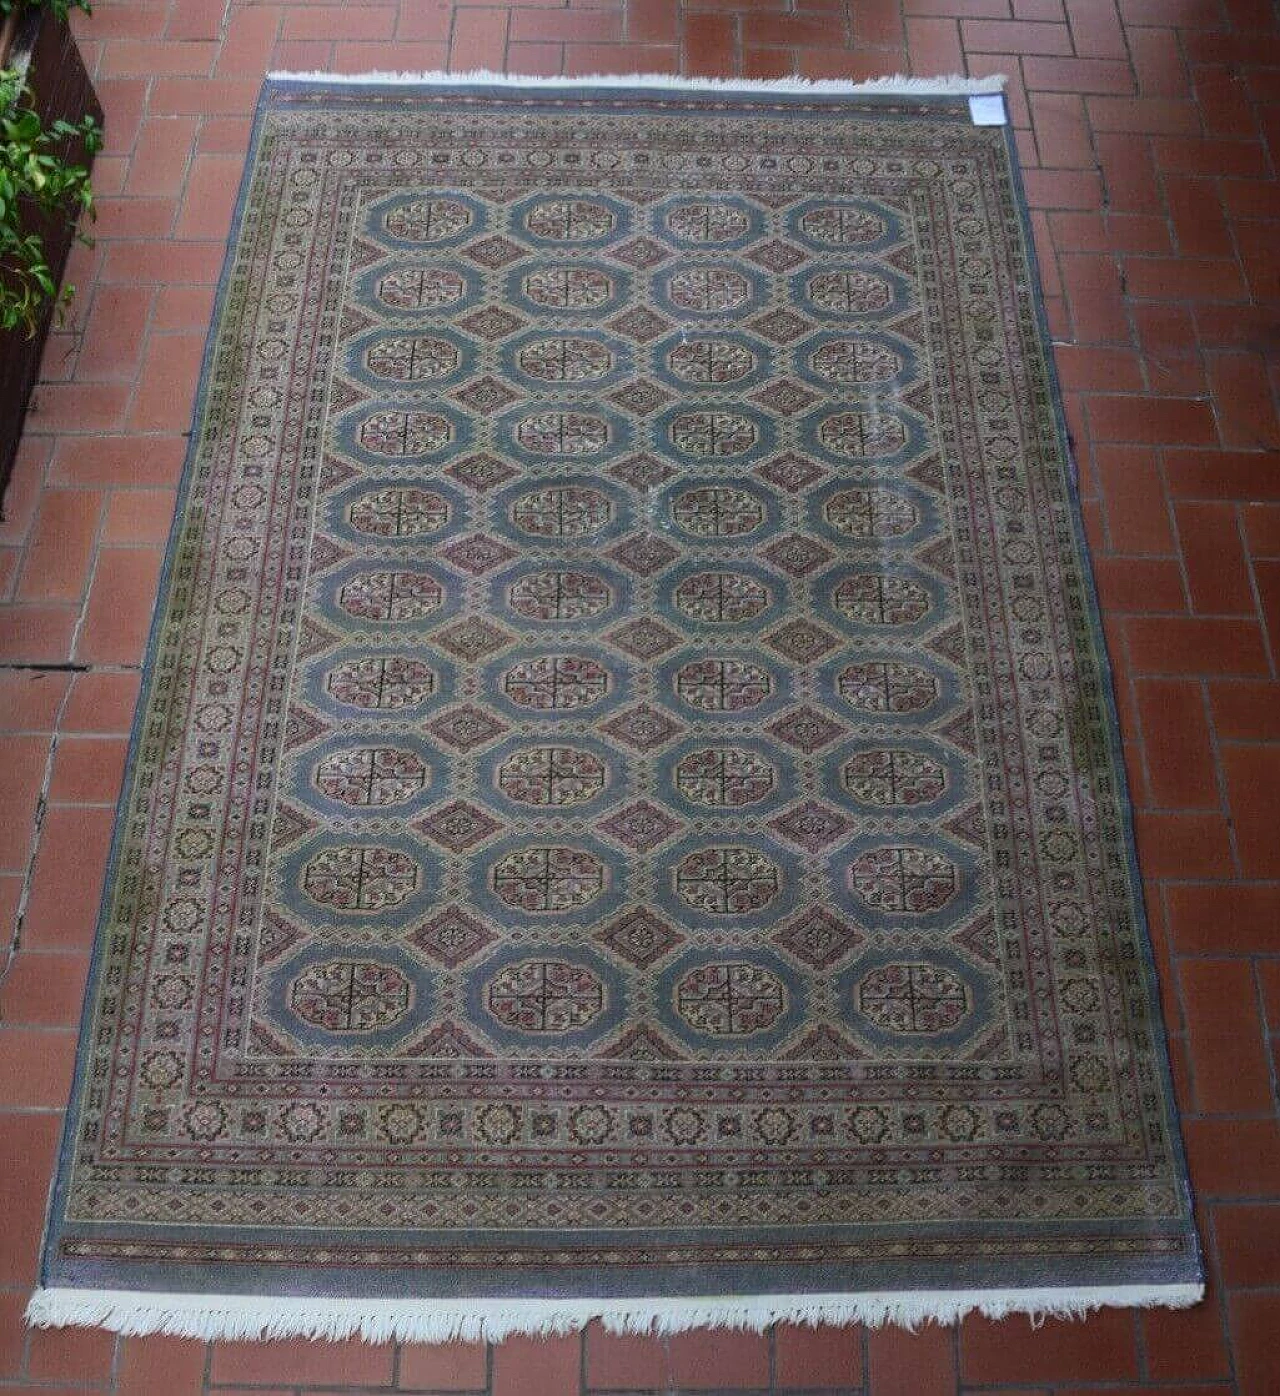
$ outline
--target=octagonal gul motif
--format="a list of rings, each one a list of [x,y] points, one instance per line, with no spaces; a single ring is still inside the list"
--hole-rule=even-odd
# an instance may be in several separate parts
[[[397,967],[377,961],[336,958],[307,965],[288,986],[288,1003],[290,1010],[305,1023],[335,1033],[363,1034],[394,1026],[406,1016],[413,1003],[412,984]]]
[[[527,619],[547,623],[566,623],[594,619],[614,606],[615,593],[607,581],[597,573],[576,570],[550,569],[525,573],[506,587],[506,603],[510,610]]]
[[[436,677],[434,670],[423,661],[406,655],[370,655],[344,661],[325,671],[325,690],[339,703],[354,708],[391,712],[418,705],[435,691]]]
[[[775,695],[774,677],[767,668],[736,657],[711,657],[705,659],[688,661],[675,670],[673,675],[675,696],[687,707],[703,713],[740,713],[760,706]]]
[[[755,620],[771,606],[774,599],[770,588],[755,576],[734,571],[695,571],[682,577],[671,589],[671,603],[675,610],[691,622],[715,626],[736,625]]]
[[[539,386],[549,384],[602,384],[614,381],[631,359],[621,342],[585,335],[550,335],[535,331],[512,346],[508,358],[508,374]]]
[[[614,198],[562,195],[533,197],[518,204],[512,209],[512,227],[536,244],[568,243],[583,246],[595,246],[618,239],[626,233],[630,223],[630,212],[624,204]]]
[[[789,1036],[803,1016],[808,997],[798,975],[780,957],[770,951],[737,949],[687,952],[677,957],[659,976],[657,987],[658,1012],[663,1026],[698,1057],[717,1056],[732,1044],[732,1055],[754,1056],[774,1049]]]
[[[669,442],[680,453],[698,459],[739,456],[753,450],[759,440],[758,428],[749,416],[728,411],[701,410],[675,413],[669,420],[666,428]]]
[[[821,498],[820,521],[832,532],[846,538],[860,540],[891,540],[903,538],[915,530],[921,519],[920,511],[909,494],[897,489],[876,486],[841,488]]]
[[[882,264],[875,270],[860,266],[839,266],[798,272],[793,280],[793,300],[807,308],[817,320],[883,320],[906,307],[906,283]]]
[[[937,675],[916,664],[881,660],[853,662],[841,669],[836,676],[837,692],[851,707],[867,713],[900,715],[920,713],[936,704],[942,692]]]
[[[799,775],[793,757],[784,747],[745,731],[734,736],[703,731],[677,742],[658,756],[655,766],[659,790],[667,807],[704,828],[708,819],[739,818],[757,819],[779,809],[795,797]]]
[[[600,315],[616,310],[623,300],[630,285],[630,278],[618,269],[575,259],[571,261],[538,261],[520,264],[507,275],[508,295],[512,302],[536,316],[549,314]]]
[[[453,439],[453,426],[443,415],[413,410],[388,409],[365,418],[360,422],[357,435],[360,445],[375,455],[391,457],[412,456],[435,453],[449,445]]]
[[[474,347],[462,337],[437,331],[432,333],[390,333],[375,331],[356,341],[348,357],[348,368],[354,377],[374,388],[411,391],[424,384],[435,386],[455,381],[469,369],[475,358]]]
[[[840,771],[841,782],[852,798],[862,804],[886,807],[908,807],[936,802],[947,790],[947,771],[941,761],[921,751],[901,748],[877,748],[858,752],[843,762]]]
[[[843,412],[824,417],[817,428],[817,438],[823,448],[836,457],[858,460],[872,460],[897,455],[907,443],[907,430],[901,418],[893,412]]]
[[[557,655],[520,660],[502,673],[502,692],[509,702],[518,708],[535,711],[561,713],[594,706],[609,694],[611,686],[610,672],[591,656]]]
[[[586,1027],[599,1017],[604,1008],[605,992],[601,980],[589,968],[559,960],[525,960],[506,966],[487,983],[486,1002],[490,1014],[504,1027],[528,1033],[562,1033]]]
[[[483,206],[468,196],[439,194],[427,197],[402,197],[382,203],[374,212],[373,222],[393,243],[438,246],[451,245],[480,230],[485,216]]]
[[[735,809],[756,804],[768,798],[777,789],[778,771],[775,764],[756,751],[734,747],[699,747],[682,756],[675,766],[673,774],[677,790],[690,804],[711,808]]]
[[[796,223],[797,231],[820,245],[838,247],[862,245],[878,240],[886,230],[885,220],[877,214],[856,206],[826,204],[810,208],[800,215]]]
[[[820,252],[845,252],[857,255],[881,251],[903,237],[904,231],[902,217],[888,205],[876,200],[861,198],[807,198],[787,212],[785,223],[790,236]]]
[[[353,529],[366,536],[386,539],[416,537],[438,532],[450,522],[451,510],[449,501],[438,492],[412,487],[393,486],[361,495],[347,509],[347,519]]]
[[[381,807],[401,804],[417,795],[426,786],[428,767],[413,751],[385,746],[381,747],[355,747],[328,755],[313,768],[312,781],[318,791],[329,798],[354,807]]]
[[[761,528],[766,519],[766,507],[762,499],[752,491],[726,485],[706,485],[693,489],[686,489],[675,495],[671,504],[671,520],[680,530],[695,537],[722,539],[733,538],[752,533]]]
[[[854,573],[839,580],[831,591],[831,604],[840,615],[859,625],[895,627],[914,624],[924,618],[930,610],[931,602],[926,590],[911,579],[877,573]]]
[[[782,887],[782,872],[771,858],[755,849],[729,845],[703,848],[686,856],[675,868],[674,885],[677,898],[696,910],[722,916],[759,912],[777,897]]]
[[[444,589],[435,577],[427,573],[403,571],[370,571],[355,573],[339,587],[337,598],[339,607],[354,619],[378,622],[402,622],[420,619],[438,610],[443,603]]]
[[[764,223],[759,209],[744,199],[730,196],[681,196],[658,205],[652,214],[655,230],[675,247],[692,250],[742,247],[760,234]]]
[[[744,337],[737,335],[704,335],[683,333],[656,346],[654,353],[655,366],[667,382],[686,390],[725,388],[745,386],[758,382],[762,365],[767,365],[762,346],[757,347]]]
[[[848,875],[852,888],[869,908],[897,913],[933,912],[941,909],[954,897],[958,884],[957,870],[952,862],[943,855],[930,849],[907,845],[877,847],[860,854],[850,863]]]
[[[521,533],[532,537],[556,539],[583,537],[599,533],[614,521],[615,514],[613,502],[607,493],[591,486],[571,484],[560,484],[533,489],[516,495],[509,504],[506,513],[511,525]]]
[[[600,859],[585,849],[562,846],[533,846],[514,851],[497,860],[490,869],[489,886],[496,896],[509,907],[530,914],[562,913],[594,901],[606,887],[605,869]]]
[[[463,270],[448,266],[401,264],[377,276],[373,283],[376,299],[390,311],[423,311],[442,310],[468,303],[472,296],[472,284]]]
[[[532,455],[579,457],[598,454],[610,443],[610,429],[607,420],[599,415],[581,412],[547,411],[522,417],[515,422],[513,435],[516,443]]]
[[[515,1055],[579,1048],[600,1040],[620,1024],[627,1008],[627,986],[615,967],[591,949],[539,944],[497,952],[466,973],[465,994],[471,1019],[490,1038]]]
[[[856,1005],[859,1012],[876,1028],[897,1034],[931,1036],[952,1031],[970,1014],[972,1005],[968,989],[961,977],[944,965],[906,961],[883,964],[868,972],[856,985]]]
[[[777,974],[757,964],[730,960],[706,964],[687,972],[675,983],[674,1011],[693,1032],[720,1037],[743,1037],[772,1028],[787,1011],[787,994],[783,982]]]
[[[548,809],[564,809],[592,801],[605,789],[607,774],[606,763],[593,752],[570,746],[533,746],[515,751],[497,767],[496,782],[503,795],[514,803]]]
[[[730,317],[736,319],[757,305],[764,295],[765,280],[759,274],[742,266],[723,263],[684,263],[655,275],[654,288],[659,302],[679,319],[692,315],[705,318]]]
[[[397,906],[418,889],[421,869],[408,855],[396,849],[373,845],[337,845],[318,852],[303,867],[301,888],[315,903],[343,913],[374,913]]]

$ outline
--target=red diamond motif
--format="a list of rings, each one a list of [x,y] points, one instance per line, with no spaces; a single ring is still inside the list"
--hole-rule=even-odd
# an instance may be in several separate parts
[[[476,534],[458,541],[441,550],[441,555],[457,567],[475,576],[479,576],[515,556],[517,550],[486,534]]]
[[[646,453],[641,453],[625,459],[610,468],[609,474],[639,490],[648,490],[664,482],[676,473],[674,467]]]
[[[465,661],[473,662],[501,649],[512,642],[515,637],[503,628],[477,617],[455,623],[431,635],[431,642]]]
[[[450,968],[458,966],[498,938],[483,922],[455,907],[451,906],[412,935],[409,940],[429,955]]]
[[[673,395],[666,390],[646,379],[641,379],[627,385],[610,395],[611,400],[627,410],[637,415],[645,415],[656,410],[671,399]]]
[[[795,843],[812,853],[816,853],[839,838],[853,826],[852,820],[818,801],[809,800],[768,822],[770,826],[791,842]]]
[[[465,458],[448,467],[444,473],[471,489],[483,492],[520,473],[515,467],[487,453],[476,453]]]
[[[645,307],[640,306],[628,310],[610,321],[608,325],[619,333],[642,342],[647,342],[670,327],[670,322]]]
[[[754,401],[771,410],[790,416],[817,399],[817,394],[790,379],[783,379],[769,385],[752,395]]]
[[[489,268],[496,269],[503,267],[527,255],[528,249],[501,235],[492,235],[470,245],[464,249],[465,255],[479,264]]]
[[[792,493],[796,493],[828,473],[825,467],[788,451],[761,466],[755,471],[761,478]]]
[[[788,343],[810,328],[810,322],[803,317],[787,309],[776,309],[760,316],[749,322],[752,328],[765,337],[776,343]]]
[[[490,306],[474,312],[458,321],[462,328],[487,340],[492,341],[502,338],[528,322],[500,307]]]
[[[661,747],[684,729],[683,725],[673,720],[661,711],[646,704],[639,704],[601,725],[602,729],[636,750],[647,751]]]
[[[806,705],[791,711],[768,728],[770,732],[807,754],[811,753],[830,743],[843,733],[844,727],[821,712]]]
[[[637,907],[626,912],[596,934],[594,938],[624,960],[640,969],[647,969],[686,939],[665,922],[645,908]]]
[[[633,534],[611,550],[609,555],[637,574],[647,576],[654,574],[670,563],[678,554],[677,550],[660,537],[652,534]]]
[[[813,662],[838,644],[836,638],[823,628],[803,620],[793,620],[766,637],[766,643],[778,652],[797,663],[803,664]]]
[[[608,254],[614,259],[637,268],[644,269],[654,266],[668,259],[672,254],[668,248],[646,236],[641,236],[623,244]]]
[[[865,940],[864,935],[825,909],[818,907],[809,907],[794,918],[772,937],[774,942],[802,961],[818,969],[825,969]]]
[[[680,635],[659,622],[646,618],[641,618],[627,623],[608,633],[606,638],[618,648],[642,660],[649,660],[667,651],[680,641]]]
[[[485,376],[470,383],[451,394],[453,398],[474,412],[488,414],[501,409],[516,399],[519,395],[505,384],[492,376]]]
[[[803,576],[829,560],[834,555],[831,549],[803,534],[793,533],[781,538],[763,550],[764,556],[776,566],[793,576]]]
[[[456,800],[417,822],[415,826],[436,842],[456,853],[466,850],[483,841],[504,826],[483,810],[463,800]]]
[[[761,245],[746,254],[753,261],[771,271],[780,272],[788,270],[805,260],[805,254],[791,244],[775,239]]]
[[[468,703],[443,713],[427,724],[427,729],[448,746],[461,751],[469,751],[486,743],[508,729],[506,724],[498,720],[483,709]]]
[[[610,838],[640,852],[648,852],[670,838],[672,834],[682,827],[681,822],[657,806],[645,800],[639,800],[624,809],[607,821],[602,822],[599,827]]]

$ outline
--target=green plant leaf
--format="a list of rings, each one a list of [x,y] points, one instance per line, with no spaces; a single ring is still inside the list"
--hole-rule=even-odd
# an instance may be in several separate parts
[[[87,241],[74,226],[80,216],[94,217],[92,190],[87,166],[64,158],[59,147],[78,140],[88,152],[101,147],[101,126],[88,115],[78,124],[56,119],[46,129],[32,107],[29,90],[14,70],[0,70],[0,213],[0,328],[25,330],[29,337],[38,331],[46,306],[63,307],[75,292],[70,286],[59,291],[40,236],[22,225],[32,206],[72,226],[78,240]],[[64,18],[70,0],[0,0],[0,13],[7,13],[24,3],[47,4],[54,13]],[[74,7],[88,10],[87,4],[75,3]]]

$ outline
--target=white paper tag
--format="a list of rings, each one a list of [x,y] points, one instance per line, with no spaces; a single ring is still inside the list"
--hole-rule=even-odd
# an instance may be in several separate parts
[[[972,95],[969,99],[969,104],[972,123],[976,126],[1001,126],[1006,124],[1006,113],[1003,95],[998,93]]]

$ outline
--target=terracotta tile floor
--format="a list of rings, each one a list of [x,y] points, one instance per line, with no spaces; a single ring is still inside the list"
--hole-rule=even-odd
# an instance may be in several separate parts
[[[1280,22],[1269,0],[801,0],[595,0],[495,5],[409,0],[337,4],[101,0],[93,19],[77,26],[108,117],[96,249],[75,256],[75,327],[54,337],[0,530],[0,758],[6,801],[0,832],[0,916],[16,941],[0,1003],[0,1391],[172,1396],[218,1391],[485,1391],[497,1396],[572,1396],[601,1390],[870,1392],[877,1396],[942,1396],[961,1390],[1037,1396],[1280,1394],[1280,1140],[1273,1036],[1280,1031],[1280,422],[1276,410],[1280,332],[1280,181]],[[1213,1288],[1206,1304],[1182,1315],[1111,1312],[1082,1324],[968,1323],[955,1330],[684,1335],[667,1343],[602,1336],[447,1349],[125,1340],[94,1333],[23,1336],[19,1312],[33,1278],[46,1185],[73,1058],[74,1028],[146,627],[187,431],[199,357],[256,91],[267,68],[408,69],[451,66],[545,73],[657,71],[770,77],[1007,72],[1119,690],[1149,902]]]

